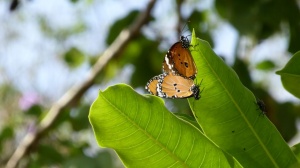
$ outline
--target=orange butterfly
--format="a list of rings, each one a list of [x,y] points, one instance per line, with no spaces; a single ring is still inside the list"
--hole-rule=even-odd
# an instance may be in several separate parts
[[[200,85],[196,85],[193,80],[197,73],[197,69],[194,61],[188,48],[190,45],[187,37],[181,36],[180,41],[173,44],[167,53],[163,62],[163,73],[150,79],[145,88],[148,92],[154,95],[165,98],[186,98],[193,97],[197,100],[200,99]]]

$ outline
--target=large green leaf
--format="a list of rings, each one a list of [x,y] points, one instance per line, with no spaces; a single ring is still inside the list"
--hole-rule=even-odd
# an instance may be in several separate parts
[[[253,94],[247,88],[243,86],[235,72],[225,64],[223,60],[215,54],[207,42],[196,38],[194,32],[190,49],[198,68],[197,81],[203,80],[201,88],[205,87],[201,94],[202,98],[198,101],[190,97],[189,102],[195,115],[197,120],[205,134],[221,148],[233,156],[245,167],[290,167],[297,163],[297,159],[287,144],[283,139],[272,123],[265,116],[261,115],[257,105],[255,104],[256,100]]]
[[[184,120],[178,118],[166,109],[162,100],[154,96],[141,96],[128,86],[123,84],[108,87],[105,91],[100,91],[99,96],[92,105],[90,111],[89,118],[93,128],[95,136],[99,145],[103,147],[113,148],[117,153],[125,165],[129,167],[220,167],[241,167],[237,161],[217,147],[200,132],[196,127]]]
[[[290,60],[282,70],[275,72],[281,76],[281,80],[283,85],[287,91],[288,91],[295,96],[299,98],[300,98],[300,91],[299,87],[300,79],[300,66],[299,68],[300,62],[300,52],[297,52]]]

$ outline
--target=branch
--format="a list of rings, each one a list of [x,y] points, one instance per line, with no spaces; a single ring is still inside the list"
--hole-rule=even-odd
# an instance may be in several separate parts
[[[67,107],[73,104],[95,83],[95,79],[100,72],[104,69],[110,60],[121,52],[132,38],[137,35],[140,31],[141,27],[149,21],[150,13],[156,1],[157,0],[150,0],[145,11],[141,13],[137,19],[128,29],[124,29],[115,40],[107,49],[88,73],[86,78],[83,83],[77,86],[74,86],[63,95],[51,108],[48,113],[42,121],[36,127],[37,129],[35,131],[29,132],[27,134],[18,146],[13,154],[7,163],[6,168],[15,168],[23,157],[30,153],[30,149],[36,144],[37,144],[42,137],[50,130],[54,123],[57,119],[60,113]]]

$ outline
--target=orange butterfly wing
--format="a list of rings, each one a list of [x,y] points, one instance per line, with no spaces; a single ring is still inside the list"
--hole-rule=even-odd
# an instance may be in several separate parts
[[[183,43],[184,42],[177,42],[171,47],[165,57],[163,64],[163,70],[164,72],[168,72],[172,71],[172,72],[183,76],[189,78],[194,79],[196,74],[197,74],[197,69],[195,63],[191,54],[188,48],[184,48]]]
[[[161,80],[159,80],[158,86],[157,90],[158,96],[166,98],[186,98],[194,96],[196,98],[194,99],[199,99],[200,90],[199,86],[195,85],[192,79],[187,78],[171,73],[165,73]]]
[[[158,81],[161,75],[157,75],[159,76],[156,76],[150,79],[146,85],[145,89],[150,93],[154,95],[158,95],[157,92],[157,87]]]

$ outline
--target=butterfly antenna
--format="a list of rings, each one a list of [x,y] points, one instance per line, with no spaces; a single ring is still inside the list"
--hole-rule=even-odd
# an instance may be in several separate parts
[[[200,83],[200,87],[201,86],[203,79],[202,79]]]
[[[186,27],[188,22],[189,22],[191,21],[187,21],[184,25],[181,31],[181,34],[185,33],[183,32],[185,28]],[[188,31],[190,29],[185,30]]]
[[[181,30],[181,34],[183,34],[183,31],[187,24],[186,22],[185,24]]]
[[[201,90],[199,94],[200,95],[203,91],[205,87],[201,88],[203,89],[199,89]],[[200,87],[202,83],[203,80],[203,78],[198,86]]]
[[[201,94],[203,91],[205,87],[203,87],[199,94]]]

